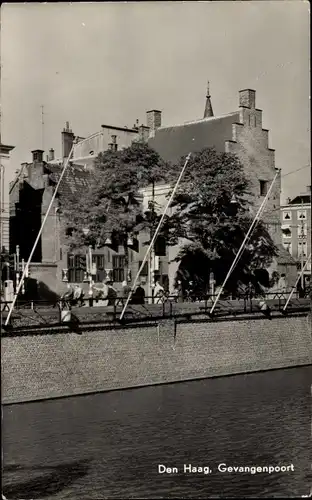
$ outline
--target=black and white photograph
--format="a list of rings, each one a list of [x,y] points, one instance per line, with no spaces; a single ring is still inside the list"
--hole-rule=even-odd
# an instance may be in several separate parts
[[[7,3],[1,4],[0,269],[2,500],[61,500],[259,498],[299,498],[312,496],[311,444],[312,372],[310,13],[310,3],[300,0],[244,1],[171,1]]]

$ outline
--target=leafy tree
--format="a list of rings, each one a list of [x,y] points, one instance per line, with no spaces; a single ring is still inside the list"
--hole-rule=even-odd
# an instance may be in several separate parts
[[[71,249],[78,249],[90,245],[94,247],[103,247],[109,236],[114,244],[124,245],[126,269],[128,266],[128,237],[132,236],[149,223],[145,223],[139,191],[143,187],[163,180],[167,170],[159,155],[144,142],[135,142],[129,147],[116,152],[107,151],[100,154],[96,160],[90,186],[83,194],[79,193],[63,202],[63,212],[65,217],[68,237],[68,243]],[[84,234],[84,228],[88,229],[88,234]]]
[[[176,259],[181,263],[177,277],[185,287],[191,279],[198,293],[207,293],[210,272],[213,271],[217,286],[222,284],[240,246],[253,220],[253,216],[249,209],[252,193],[241,164],[235,155],[224,153],[219,153],[209,148],[192,155],[183,180],[173,202],[173,215],[167,217],[164,229],[167,233],[170,244],[176,244],[181,238],[185,240]],[[238,264],[234,270],[226,286],[226,291],[233,293],[242,285],[252,284],[259,294],[262,285],[267,286],[268,276],[265,270],[277,254],[277,250],[264,224],[260,221],[257,225]],[[181,168],[186,158],[182,158],[177,170]]]

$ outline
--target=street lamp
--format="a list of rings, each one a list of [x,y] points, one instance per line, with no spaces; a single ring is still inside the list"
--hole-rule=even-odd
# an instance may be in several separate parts
[[[133,246],[133,238],[130,236],[128,236],[127,241],[127,246]]]
[[[233,205],[238,205],[238,201],[234,193],[231,198],[230,203]]]
[[[0,164],[0,247],[1,249],[4,244],[3,240],[4,230],[4,214],[5,210],[4,199],[4,187],[5,169],[4,165]]]
[[[149,296],[151,293],[151,302],[154,303],[155,283],[155,246],[153,245],[150,252],[149,261],[149,277],[148,281],[149,287]],[[155,228],[156,219],[155,204],[155,185],[153,181],[152,186],[152,199],[148,201],[148,208],[145,214],[150,222],[151,223],[150,230],[150,235],[151,241]]]
[[[89,245],[88,252],[86,256],[86,261],[88,278],[89,282],[89,296],[91,297],[93,296],[93,292],[92,267],[92,247],[93,246]],[[86,238],[90,232],[90,228],[86,227],[81,230]]]
[[[105,240],[104,244],[107,245],[112,245],[112,240],[110,236],[108,236]]]

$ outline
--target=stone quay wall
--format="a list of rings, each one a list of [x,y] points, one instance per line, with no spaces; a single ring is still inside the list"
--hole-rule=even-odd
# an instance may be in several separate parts
[[[42,333],[18,335],[12,333],[2,338],[2,403],[6,404],[54,398],[158,384],[300,366],[312,364],[311,314],[305,313],[286,317],[242,319],[178,322],[172,319],[153,324],[122,327],[116,326],[96,331],[88,331],[77,334],[69,331],[61,333]]]

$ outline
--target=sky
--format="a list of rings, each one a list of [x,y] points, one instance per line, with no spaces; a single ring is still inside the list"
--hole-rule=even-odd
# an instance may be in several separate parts
[[[219,115],[238,110],[238,90],[249,88],[256,90],[256,107],[263,110],[263,127],[269,129],[269,147],[276,149],[276,166],[282,169],[282,202],[302,191],[310,184],[310,167],[291,174],[294,170],[310,165],[310,98],[309,3],[301,1],[264,1],[247,2],[144,2],[122,3],[49,3],[1,4],[1,143],[14,145],[7,179],[11,180],[22,162],[31,160],[31,150],[54,148],[60,156],[62,128],[68,120],[75,134],[84,137],[100,130],[100,125],[132,126],[138,118],[141,124],[146,122],[145,114],[148,109],[161,109],[164,127],[203,117],[207,80],[209,80],[214,114]],[[42,139],[41,106],[44,106],[44,133]]]

